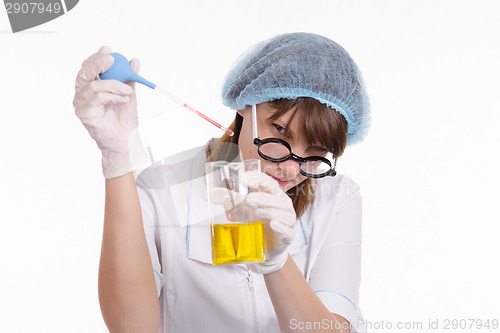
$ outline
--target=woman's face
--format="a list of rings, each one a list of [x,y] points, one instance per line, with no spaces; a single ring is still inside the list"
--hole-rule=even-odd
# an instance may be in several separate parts
[[[243,122],[238,142],[238,144],[243,160],[250,159],[259,159],[261,162],[261,170],[273,178],[278,181],[281,189],[286,192],[306,179],[307,178],[299,173],[299,162],[289,160],[278,163],[266,161],[259,156],[257,150],[257,146],[253,144],[251,113],[251,107],[237,111],[243,118]],[[257,104],[257,126],[259,139],[263,139],[272,137],[282,139],[289,143],[292,148],[292,152],[301,157],[325,155],[325,152],[317,146],[309,146],[305,141],[299,130],[298,122],[301,117],[295,117],[286,129],[291,113],[292,112],[288,112],[279,119],[272,120],[268,119],[277,111],[267,103]]]

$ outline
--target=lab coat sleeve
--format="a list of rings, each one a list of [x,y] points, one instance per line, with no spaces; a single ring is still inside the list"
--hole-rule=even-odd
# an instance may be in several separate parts
[[[343,316],[349,321],[354,332],[364,332],[363,318],[358,306],[361,268],[361,240],[362,212],[362,199],[357,185],[335,209],[335,213],[330,217],[323,215],[329,221],[322,221],[332,225],[324,243],[312,268],[309,283],[313,290],[330,312]]]
[[[158,253],[159,247],[159,238],[156,231],[157,217],[154,207],[155,208],[152,190],[145,189],[139,186],[138,185],[137,190],[141,207],[142,218],[143,222],[146,239],[150,255],[155,278],[158,297],[160,296],[161,290],[165,280],[160,262]]]

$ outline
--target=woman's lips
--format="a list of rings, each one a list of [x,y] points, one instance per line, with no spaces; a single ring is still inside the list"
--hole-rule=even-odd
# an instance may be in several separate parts
[[[290,182],[288,181],[283,181],[278,178],[275,177],[271,175],[268,176],[270,176],[278,182],[280,186],[282,186],[288,183]]]

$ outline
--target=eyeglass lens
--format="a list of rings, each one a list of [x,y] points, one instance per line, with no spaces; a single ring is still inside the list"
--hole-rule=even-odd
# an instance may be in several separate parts
[[[280,143],[269,142],[261,145],[259,148],[260,153],[267,157],[271,159],[284,159],[284,161],[291,157],[291,151],[284,145]],[[300,170],[306,174],[315,175],[319,175],[327,172],[331,169],[330,165],[322,161],[307,161],[300,164]]]

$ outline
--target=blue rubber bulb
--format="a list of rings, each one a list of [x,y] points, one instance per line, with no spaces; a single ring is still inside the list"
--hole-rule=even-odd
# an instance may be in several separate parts
[[[117,80],[121,82],[133,81],[147,86],[153,89],[157,88],[155,84],[145,79],[139,75],[133,72],[133,70],[131,69],[129,61],[122,55],[118,53],[111,53],[115,60],[111,68],[105,72],[98,75],[102,80],[111,79]]]

